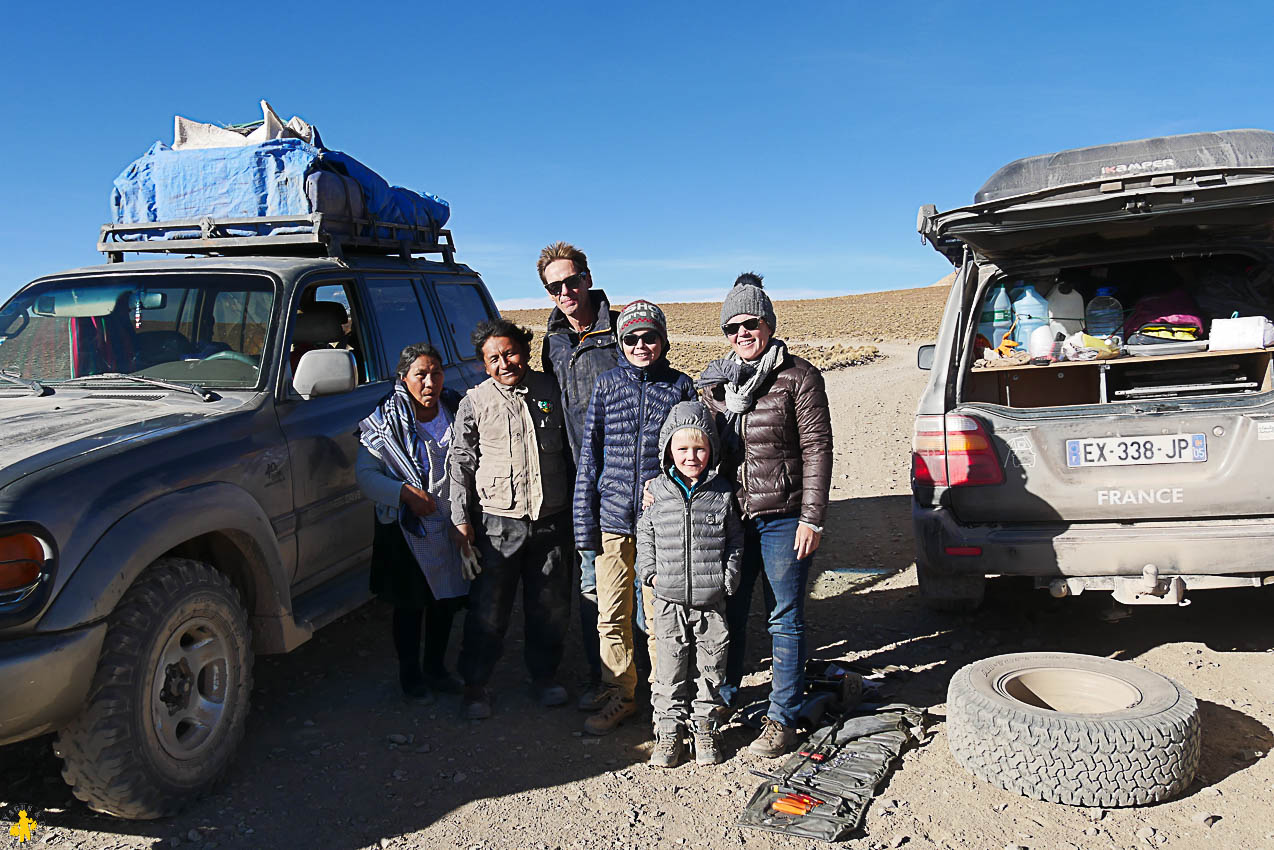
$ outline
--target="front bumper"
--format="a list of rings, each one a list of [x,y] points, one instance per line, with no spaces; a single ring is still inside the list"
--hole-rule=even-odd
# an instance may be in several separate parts
[[[0,641],[0,746],[27,739],[59,728],[79,713],[90,688],[107,628],[103,623],[72,631]]]
[[[1077,523],[961,525],[946,507],[925,507],[913,501],[913,527],[917,544],[917,555],[932,572],[944,575],[1011,575],[1044,578],[1075,577],[1140,576],[1147,565],[1154,565],[1161,575],[1229,576],[1274,574],[1274,518],[1116,523]],[[949,547],[980,548],[981,555],[953,555],[946,552]]]

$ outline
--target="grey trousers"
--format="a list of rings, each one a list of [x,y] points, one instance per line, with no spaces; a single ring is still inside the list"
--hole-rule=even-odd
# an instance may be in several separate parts
[[[698,609],[667,601],[652,594],[654,614],[654,632],[657,649],[654,681],[650,687],[655,732],[672,732],[691,721],[694,728],[716,728],[716,710],[723,705],[719,691],[724,678],[728,641],[728,634],[723,604],[713,609]],[[692,671],[697,671],[697,677],[692,679]]]

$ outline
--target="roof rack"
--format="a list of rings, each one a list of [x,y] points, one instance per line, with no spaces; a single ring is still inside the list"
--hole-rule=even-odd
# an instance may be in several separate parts
[[[107,224],[102,226],[97,248],[112,263],[122,262],[124,252],[235,255],[277,255],[328,256],[342,260],[346,252],[399,253],[407,260],[414,254],[440,253],[448,264],[454,264],[454,244],[450,231],[442,228],[391,223],[373,219],[326,218],[322,212],[302,215],[235,218],[205,218],[134,224]]]

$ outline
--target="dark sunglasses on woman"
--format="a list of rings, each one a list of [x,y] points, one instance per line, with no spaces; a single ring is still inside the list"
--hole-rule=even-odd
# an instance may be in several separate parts
[[[622,338],[623,345],[630,347],[635,347],[639,342],[651,346],[655,345],[660,339],[660,335],[656,332],[652,331],[645,331],[647,332],[625,334]]]
[[[722,325],[725,335],[730,336],[736,335],[741,327],[753,332],[758,329],[761,319],[755,317],[739,322],[733,322]]]
[[[564,287],[576,291],[580,291],[583,286],[586,273],[582,272],[568,276],[559,281],[551,282],[545,284],[546,290],[553,296],[558,296]]]

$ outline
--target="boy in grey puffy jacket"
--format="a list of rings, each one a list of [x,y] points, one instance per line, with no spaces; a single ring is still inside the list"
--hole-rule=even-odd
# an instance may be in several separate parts
[[[743,541],[742,524],[733,500],[733,483],[718,474],[719,440],[709,411],[699,402],[680,402],[672,408],[659,434],[664,473],[650,482],[652,502],[637,522],[637,569],[642,581],[653,589],[654,631],[657,646],[654,684],[651,689],[656,742],[649,763],[662,767],[674,767],[684,754],[685,725],[692,722],[697,763],[715,764],[723,760],[717,721],[728,641],[724,613],[726,597],[738,589]],[[689,674],[692,662],[699,673],[691,703]]]

